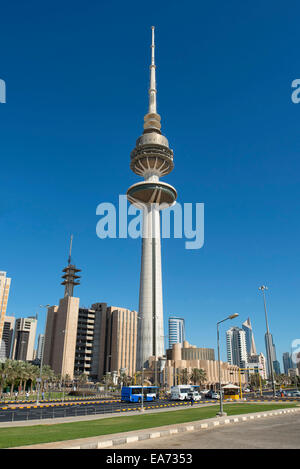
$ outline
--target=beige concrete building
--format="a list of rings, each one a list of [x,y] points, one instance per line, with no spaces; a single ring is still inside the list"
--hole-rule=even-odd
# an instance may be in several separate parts
[[[64,376],[68,375],[71,379],[84,373],[90,380],[99,381],[109,371],[119,375],[120,369],[125,369],[128,375],[133,376],[136,368],[137,312],[124,308],[109,306],[105,303],[94,303],[91,308],[79,308],[79,298],[65,296],[60,302],[59,306],[52,306],[48,311],[45,336],[44,363],[49,365],[56,373]]]
[[[4,318],[6,314],[8,300],[10,287],[11,283],[11,278],[6,277],[6,272],[2,271],[0,271],[0,344],[1,344],[4,322]]]
[[[107,373],[115,372],[119,375],[120,369],[125,369],[127,375],[134,376],[136,368],[136,355],[137,333],[137,312],[125,308],[109,306],[105,303],[97,303],[92,305],[93,309],[101,311],[101,317],[99,321],[100,330],[99,345],[99,360],[98,375],[99,379]]]
[[[55,372],[63,377],[67,375],[73,380],[74,374],[74,368],[77,333],[77,329],[79,309],[79,298],[69,296],[65,296],[59,303],[59,306],[51,306],[48,310],[45,335],[44,358],[44,364],[50,366]]]
[[[110,334],[108,334],[107,341],[107,345],[108,371],[116,371],[119,375],[120,369],[126,369],[126,374],[133,377],[136,370],[136,360],[137,328],[137,312],[125,308],[115,307],[109,307],[107,312],[108,314],[108,321]]]
[[[25,318],[20,318],[16,319],[15,326],[14,336],[13,341],[12,358],[15,360],[30,361],[34,359],[34,347],[36,335],[37,321],[36,317],[29,317]]]
[[[213,349],[198,348],[189,344],[187,341],[183,341],[183,346],[180,344],[174,344],[172,350],[168,349],[165,365],[161,373],[161,382],[169,387],[175,385],[180,384],[180,372],[186,369],[190,373],[192,372],[193,368],[202,369],[206,372],[207,379],[204,387],[215,388],[219,381],[218,361],[214,360],[214,353]],[[237,366],[221,361],[221,384],[224,385],[229,383],[233,383],[239,385],[240,377],[242,383],[245,383],[245,375],[239,375],[239,370]]]

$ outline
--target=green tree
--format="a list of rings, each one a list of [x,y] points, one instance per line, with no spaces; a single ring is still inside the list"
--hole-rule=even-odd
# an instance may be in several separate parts
[[[190,378],[194,385],[198,385],[198,383],[201,387],[207,380],[207,377],[206,372],[204,369],[193,368],[191,374]]]

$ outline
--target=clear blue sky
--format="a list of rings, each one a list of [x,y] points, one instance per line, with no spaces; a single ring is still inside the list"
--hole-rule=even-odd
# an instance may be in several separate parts
[[[205,203],[205,245],[199,251],[185,250],[183,240],[162,240],[165,320],[171,314],[185,317],[188,341],[199,346],[216,347],[216,322],[235,311],[241,315],[233,324],[240,325],[250,315],[258,350],[265,352],[263,303],[257,287],[262,284],[269,285],[268,298],[269,319],[280,362],[282,353],[289,350],[292,340],[300,337],[299,322],[300,300],[299,296],[300,268],[299,258],[300,106],[291,102],[291,82],[300,76],[299,42],[299,2],[263,1],[213,1],[115,2],[101,1],[18,1],[2,4],[0,23],[1,52],[0,76],[7,84],[7,104],[0,104],[0,183],[0,268],[13,278],[7,312],[18,317],[36,314],[40,304],[57,304],[63,293],[60,276],[67,262],[69,235],[74,233],[73,260],[82,271],[81,286],[75,290],[82,306],[98,302],[138,309],[141,240],[100,240],[96,235],[96,207],[101,201],[117,203],[118,195],[140,179],[129,169],[130,153],[142,131],[143,117],[147,110],[151,25],[156,25],[156,52],[159,113],[162,117],[162,129],[174,151],[175,170],[164,180],[177,188],[179,202]],[[37,333],[43,331],[46,316],[41,313]],[[222,336],[224,358],[225,330]]]

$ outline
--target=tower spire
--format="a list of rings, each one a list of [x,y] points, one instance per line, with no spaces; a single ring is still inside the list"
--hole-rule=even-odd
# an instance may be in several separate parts
[[[153,132],[162,133],[160,132],[161,126],[160,122],[161,118],[157,112],[157,103],[156,96],[157,92],[156,85],[156,76],[155,53],[155,34],[154,36],[155,27],[153,26],[151,27],[152,31],[151,56],[150,73],[149,101],[148,114],[145,115],[144,120],[144,133]]]
[[[72,233],[70,240],[70,246],[69,250],[68,265],[72,264],[71,263],[71,257],[72,247],[73,235]]]
[[[156,92],[157,94],[156,85],[156,75],[155,54],[155,39],[154,34],[155,28],[156,27],[152,26],[152,34],[151,55],[150,76],[149,101],[149,114],[153,113],[157,114],[156,97]]]

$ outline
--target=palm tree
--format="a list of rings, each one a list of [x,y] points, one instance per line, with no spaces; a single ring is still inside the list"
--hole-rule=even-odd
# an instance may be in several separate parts
[[[137,371],[134,375],[134,384],[138,384],[141,385],[142,383],[142,373],[141,371]]]
[[[12,397],[13,392],[15,384],[16,384],[22,375],[22,363],[21,361],[13,360],[9,360],[7,371],[8,371],[7,375],[8,379],[7,380],[10,384],[10,396]]]
[[[207,378],[206,371],[203,369],[193,368],[192,371],[191,376],[191,380],[195,386],[196,385],[198,384],[201,386],[206,382]]]
[[[0,362],[0,395],[2,395],[4,386],[6,385],[7,373],[7,363],[6,361],[4,362]]]
[[[187,368],[179,370],[179,375],[178,373],[179,379],[180,384],[188,384],[190,380],[190,373],[189,373]]]
[[[26,386],[28,379],[29,381],[31,370],[31,364],[27,362],[21,362],[20,365],[20,374],[19,376],[20,380],[20,384],[21,392],[25,393]]]

